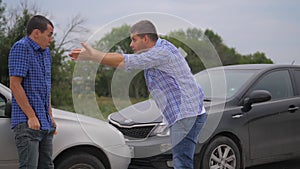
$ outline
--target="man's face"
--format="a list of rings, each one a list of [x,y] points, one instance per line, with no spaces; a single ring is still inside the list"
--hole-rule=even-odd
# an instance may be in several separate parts
[[[43,50],[44,49],[49,46],[50,46],[50,45],[53,40],[53,29],[51,25],[49,24],[47,24],[47,30],[46,30],[43,32],[42,33],[39,29],[38,31],[39,31],[38,39],[37,37],[37,42],[40,46]]]
[[[135,53],[141,52],[142,51],[146,49],[147,49],[147,47],[145,41],[145,37],[141,37],[136,34],[131,34],[131,41],[130,46],[134,52]]]

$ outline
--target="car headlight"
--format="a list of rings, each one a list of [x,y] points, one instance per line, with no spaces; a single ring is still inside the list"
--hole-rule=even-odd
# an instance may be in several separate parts
[[[164,136],[168,136],[170,135],[170,131],[168,126],[164,123],[159,123],[161,124],[156,125],[152,131],[150,135],[151,136],[158,136],[162,137]]]

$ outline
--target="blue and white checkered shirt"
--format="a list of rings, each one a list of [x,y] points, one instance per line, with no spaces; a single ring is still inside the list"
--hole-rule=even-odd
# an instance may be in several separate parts
[[[51,56],[49,47],[42,51],[40,46],[27,36],[26,36],[14,44],[10,51],[8,64],[9,68],[9,76],[14,76],[23,77],[22,85],[24,89],[29,102],[36,114],[40,122],[41,126],[41,130],[48,130],[52,127],[52,122],[49,113],[50,102],[51,80]],[[12,112],[11,123],[13,128],[20,123],[27,122],[28,119],[17,103],[13,95],[12,100]]]
[[[177,121],[184,118],[196,116],[205,113],[203,106],[204,93],[198,83],[196,82],[186,61],[175,46],[166,40],[158,39],[154,47],[145,52],[137,54],[124,54],[125,60],[125,68],[127,72],[133,69],[143,69],[147,85],[150,92],[157,105],[163,113],[165,119],[170,127]]]

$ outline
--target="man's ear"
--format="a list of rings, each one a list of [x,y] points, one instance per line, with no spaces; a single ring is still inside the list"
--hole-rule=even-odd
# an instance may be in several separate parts
[[[34,38],[40,37],[39,36],[41,32],[39,31],[41,30],[35,29],[34,29],[31,34],[32,34]]]
[[[145,35],[144,38],[145,43],[149,43],[150,39],[148,35]]]

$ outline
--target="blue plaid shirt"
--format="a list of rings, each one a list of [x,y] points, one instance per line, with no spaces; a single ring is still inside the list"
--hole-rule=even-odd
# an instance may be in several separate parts
[[[41,126],[41,130],[48,130],[52,127],[52,122],[49,113],[50,102],[51,80],[51,56],[49,47],[42,51],[40,46],[27,36],[26,36],[14,44],[10,51],[9,58],[9,76],[14,76],[23,77],[22,85],[24,89],[29,102],[36,114],[36,115],[40,122]],[[21,109],[13,96],[12,99],[12,111],[11,124],[13,129],[19,123],[27,122],[27,117]]]
[[[176,47],[166,40],[158,39],[154,47],[145,52],[137,54],[124,54],[125,60],[125,68],[127,72],[133,69],[144,69],[144,74],[148,88],[159,109],[163,112],[164,117],[170,127],[177,121],[184,118],[196,116],[205,113],[203,106],[204,93],[198,83],[195,80],[187,63]]]

